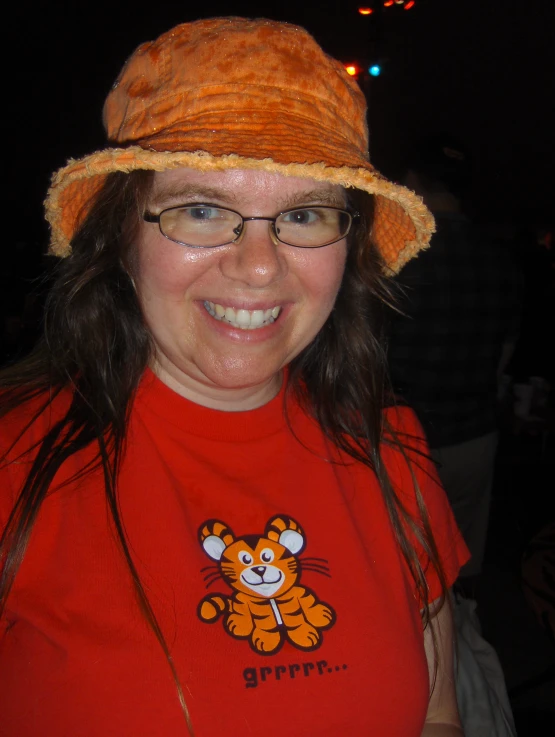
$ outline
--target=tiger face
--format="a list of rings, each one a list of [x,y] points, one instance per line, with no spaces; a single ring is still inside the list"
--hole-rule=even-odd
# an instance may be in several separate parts
[[[266,538],[260,538],[255,541],[249,541],[243,538],[238,540],[225,550],[220,561],[220,568],[225,580],[232,588],[261,597],[270,598],[279,593],[283,593],[296,583],[298,577],[296,560],[292,553],[283,546]]]
[[[288,530],[281,534],[277,541],[265,536],[247,535],[234,540],[229,530],[227,536],[224,530],[215,530],[202,540],[203,549],[214,560],[218,560],[221,574],[230,587],[238,591],[264,598],[270,598],[286,592],[297,582],[299,574],[296,556],[304,547],[304,539],[300,531]]]

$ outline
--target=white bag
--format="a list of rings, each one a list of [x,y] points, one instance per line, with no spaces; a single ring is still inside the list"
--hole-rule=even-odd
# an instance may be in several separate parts
[[[517,737],[503,672],[496,653],[492,646],[484,640],[481,634],[479,621],[475,612],[477,603],[473,600],[455,594],[453,603],[457,642],[455,670],[456,688],[460,716],[466,737]]]

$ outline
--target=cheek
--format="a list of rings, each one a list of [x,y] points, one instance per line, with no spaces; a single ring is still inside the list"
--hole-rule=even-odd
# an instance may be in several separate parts
[[[301,254],[297,265],[310,300],[321,306],[322,310],[331,310],[342,282],[346,259],[346,247],[344,243],[338,243],[316,252],[310,252]]]
[[[144,238],[138,247],[135,262],[136,266],[133,277],[138,290],[140,299],[149,299],[155,297],[159,299],[173,299],[184,296],[187,290],[209,267],[211,254],[206,251],[194,251],[190,249],[185,249],[163,238],[148,239]]]

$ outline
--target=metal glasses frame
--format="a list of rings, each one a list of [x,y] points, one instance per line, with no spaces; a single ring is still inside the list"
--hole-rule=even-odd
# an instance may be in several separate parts
[[[216,248],[238,242],[243,234],[245,222],[259,220],[268,221],[271,225],[271,231],[276,240],[286,245],[297,248],[322,248],[342,240],[349,234],[353,224],[361,215],[357,212],[353,212],[333,206],[319,205],[289,208],[280,212],[274,217],[257,216],[251,217],[245,217],[235,210],[210,203],[193,203],[166,208],[158,214],[146,212],[142,216],[146,222],[158,224],[161,234],[169,240],[178,244],[192,248]],[[236,233],[236,238],[213,246],[195,246],[175,239],[169,236],[162,230],[161,219],[165,212],[191,207],[209,207],[235,214],[241,219],[241,224],[232,230]],[[279,217],[292,212],[313,209],[322,209],[333,210],[348,216],[349,220],[348,226],[344,234],[332,241],[316,246],[302,246],[290,243],[281,239],[276,231],[276,222]]]

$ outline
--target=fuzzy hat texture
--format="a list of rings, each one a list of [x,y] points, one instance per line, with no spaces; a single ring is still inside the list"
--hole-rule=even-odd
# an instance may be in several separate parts
[[[390,272],[395,273],[421,249],[427,247],[434,228],[433,218],[416,194],[383,178],[369,163],[365,97],[340,63],[325,54],[308,32],[294,25],[262,19],[251,20],[233,17],[201,20],[177,26],[154,41],[141,45],[128,60],[105,101],[103,119],[110,147],[70,162],[55,174],[45,203],[47,219],[51,226],[50,252],[61,257],[70,254],[70,242],[109,172],[143,169],[159,171],[188,166],[201,171],[222,171],[232,168],[257,169],[358,188],[376,196],[373,237]]]

